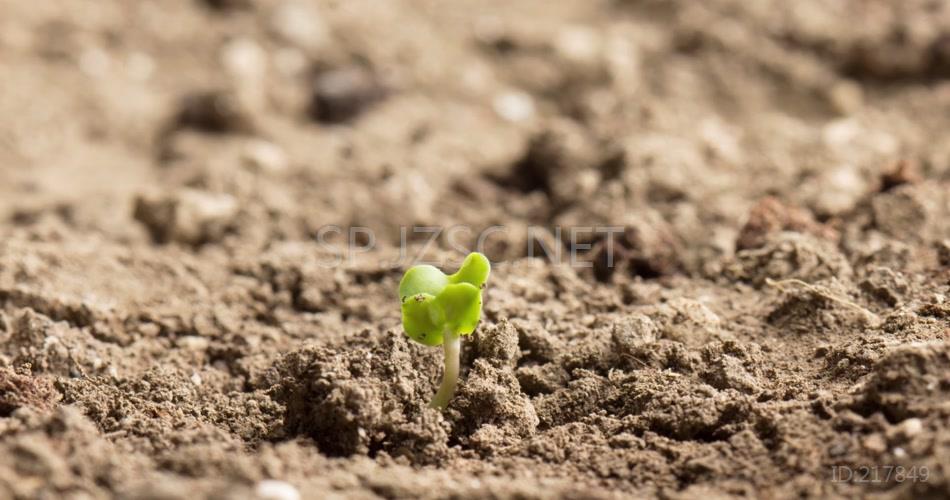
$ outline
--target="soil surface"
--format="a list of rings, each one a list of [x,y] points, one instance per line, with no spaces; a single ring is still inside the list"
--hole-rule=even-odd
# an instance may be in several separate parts
[[[495,1],[106,0],[59,2],[0,0],[0,498],[432,498],[845,497],[946,498],[950,491],[950,3],[925,0]],[[483,229],[494,227],[482,246],[494,263],[478,330],[464,339],[460,389],[445,413],[426,407],[441,375],[441,350],[415,344],[402,333],[396,284],[415,256],[423,255],[452,271]],[[412,227],[454,228],[431,241]]]

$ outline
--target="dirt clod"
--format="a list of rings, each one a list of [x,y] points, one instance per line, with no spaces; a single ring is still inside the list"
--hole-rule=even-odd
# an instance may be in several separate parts
[[[230,195],[212,193],[190,189],[182,189],[175,193],[163,194],[144,194],[135,199],[134,217],[145,226],[155,243],[177,242],[185,244],[196,245],[221,240],[238,211],[237,201]]]
[[[0,417],[8,417],[16,410],[22,407],[28,407],[43,412],[48,411],[55,406],[59,396],[48,379],[43,377],[33,377],[27,369],[20,372],[3,366],[0,370]]]

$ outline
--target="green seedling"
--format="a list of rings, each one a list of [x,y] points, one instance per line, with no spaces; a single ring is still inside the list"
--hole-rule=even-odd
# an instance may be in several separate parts
[[[407,335],[415,341],[425,345],[434,346],[442,345],[444,350],[444,372],[442,384],[430,403],[432,408],[445,409],[456,390],[459,368],[460,336],[472,334],[481,317],[482,291],[490,273],[490,261],[483,255],[476,252],[468,255],[456,274],[446,275],[437,268],[430,265],[417,265],[408,270],[400,281],[399,292],[401,303],[403,327]]]

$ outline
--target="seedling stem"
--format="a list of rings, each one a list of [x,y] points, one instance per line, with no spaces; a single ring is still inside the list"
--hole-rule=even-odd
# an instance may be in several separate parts
[[[457,386],[459,372],[460,344],[460,336],[456,334],[450,329],[446,328],[444,332],[444,339],[443,343],[444,353],[444,370],[443,379],[440,387],[430,403],[430,407],[438,409],[445,409],[453,396]]]

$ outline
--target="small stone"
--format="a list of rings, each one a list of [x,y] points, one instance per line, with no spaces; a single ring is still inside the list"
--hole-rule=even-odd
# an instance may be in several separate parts
[[[182,99],[177,119],[177,126],[182,127],[188,127],[207,132],[218,133],[249,132],[253,130],[252,120],[245,105],[236,93],[223,90],[213,90],[189,94]]]
[[[195,372],[191,375],[190,379],[192,383],[196,386],[201,386],[202,384],[202,377],[196,372]]]
[[[382,99],[386,95],[386,90],[376,76],[369,69],[354,65],[346,67],[324,71],[318,74],[314,80],[313,91],[310,113],[315,120],[325,123],[336,124],[349,121],[360,115],[371,105]]]
[[[282,4],[275,10],[271,19],[271,27],[276,34],[286,41],[303,49],[314,50],[326,45],[330,40],[330,29],[318,11],[306,3],[295,1],[290,1]]]
[[[207,338],[194,335],[188,335],[177,338],[176,345],[180,348],[191,351],[204,351],[210,346],[210,342]]]
[[[557,35],[555,41],[555,49],[560,56],[569,61],[581,63],[591,63],[601,55],[603,47],[598,31],[592,28],[583,26],[571,26],[561,30]]]
[[[897,429],[899,433],[908,438],[914,437],[923,431],[923,424],[920,418],[908,418],[900,423]]]
[[[225,69],[235,78],[255,80],[259,80],[265,72],[267,64],[267,57],[265,52],[257,42],[252,39],[244,37],[239,37],[230,41],[223,46],[221,53],[221,62]]]
[[[210,8],[221,11],[237,10],[250,8],[252,4],[251,0],[204,0],[204,3]]]
[[[263,480],[258,482],[255,488],[255,494],[262,500],[300,500],[301,496],[299,490],[291,484],[284,481],[276,480]]]
[[[242,153],[242,159],[247,166],[251,169],[265,173],[274,174],[280,173],[286,171],[289,165],[289,161],[283,149],[279,146],[266,140],[252,139],[245,144]]]
[[[517,91],[509,91],[501,94],[494,98],[493,103],[493,109],[500,117],[507,121],[515,123],[527,121],[535,116],[535,105],[531,95],[525,92]]]
[[[868,184],[855,167],[850,165],[843,165],[823,172],[816,177],[812,183],[807,184],[802,188],[815,212],[826,215],[835,215],[843,213],[851,209],[858,203],[868,190]]]

